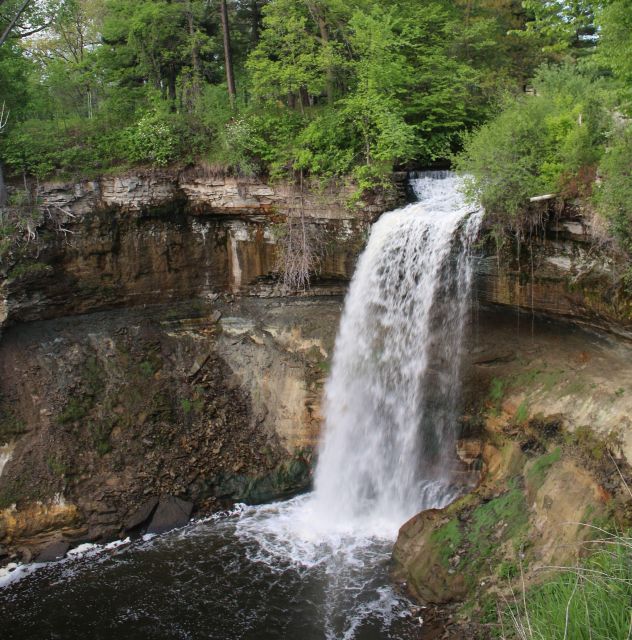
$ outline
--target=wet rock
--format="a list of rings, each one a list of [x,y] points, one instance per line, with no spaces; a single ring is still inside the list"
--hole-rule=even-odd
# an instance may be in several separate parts
[[[147,532],[157,534],[166,532],[172,529],[184,526],[189,522],[194,506],[192,503],[185,501],[174,496],[165,496],[160,499],[149,525]]]
[[[36,555],[35,562],[41,563],[46,562],[52,562],[60,559],[64,557],[70,548],[70,544],[64,541],[56,541],[48,545]]]
[[[153,497],[147,500],[126,519],[124,523],[124,527],[126,531],[131,531],[146,523],[154,513],[159,501],[157,497]]]

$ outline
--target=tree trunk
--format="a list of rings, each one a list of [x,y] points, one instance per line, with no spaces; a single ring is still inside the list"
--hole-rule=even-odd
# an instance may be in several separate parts
[[[2,161],[0,159],[0,207],[6,206],[8,201],[8,195],[4,179],[4,175],[3,170],[4,169]]]
[[[310,3],[309,7],[313,17],[318,27],[323,48],[327,48],[330,40],[323,8],[319,3]],[[326,72],[326,90],[327,100],[330,105],[333,101],[334,97],[334,88],[335,80],[333,68],[328,64]]]
[[[201,68],[199,56],[199,45],[195,26],[194,17],[190,1],[188,5],[187,17],[189,36],[191,40],[191,63],[192,67],[191,84],[189,90],[188,102],[187,107],[189,111],[193,111],[201,92]]]
[[[221,18],[223,34],[224,53],[226,74],[228,88],[228,92],[231,104],[234,108],[236,93],[234,74],[231,50],[230,29],[229,25],[227,4],[226,0],[220,0]]]
[[[25,0],[22,4],[5,30],[0,37],[0,46],[2,46],[15,26],[19,19],[22,14],[25,11],[31,0]]]
[[[174,66],[170,65],[168,72],[167,80],[168,88],[168,97],[170,104],[170,110],[175,113],[176,110],[176,104],[177,92],[176,88],[177,80],[177,72]]]
[[[259,5],[259,0],[251,0],[251,45],[252,49],[256,48],[258,44],[260,35],[261,19],[261,11]]]

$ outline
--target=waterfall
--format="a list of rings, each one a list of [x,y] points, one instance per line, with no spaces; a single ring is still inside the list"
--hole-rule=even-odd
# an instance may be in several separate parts
[[[444,506],[461,492],[453,477],[458,418],[461,351],[468,317],[471,277],[469,254],[482,216],[466,206],[459,192],[459,180],[448,172],[416,175],[410,182],[419,202],[384,215],[374,226],[366,249],[361,257],[347,297],[336,344],[332,372],[326,388],[326,430],[317,468],[315,491],[283,502],[254,506],[239,505],[229,514],[219,514],[172,534],[150,540],[92,564],[89,559],[95,548],[84,549],[86,564],[78,557],[48,568],[40,581],[46,597],[38,595],[41,589],[21,591],[28,603],[22,621],[26,626],[55,618],[56,602],[65,602],[77,613],[93,592],[104,592],[113,609],[105,609],[93,628],[145,630],[239,638],[321,638],[328,640],[419,637],[418,617],[411,617],[411,603],[389,584],[389,563],[398,527],[421,509]],[[184,627],[178,603],[185,600],[194,613],[192,625]],[[0,447],[0,473],[11,449]],[[54,601],[55,589],[63,590],[68,594]],[[146,577],[139,591],[137,576]]]
[[[361,257],[346,300],[325,397],[326,426],[315,478],[314,509],[316,517],[335,526],[363,527],[378,533],[398,527],[421,509],[444,506],[456,494],[450,478],[455,450],[462,340],[468,311],[471,276],[469,255],[482,215],[466,205],[460,190],[460,179],[448,172],[419,173],[410,182],[419,202],[383,215],[373,228],[366,250]]]
[[[472,274],[469,259],[482,215],[466,205],[460,190],[460,180],[449,172],[416,174],[410,181],[418,202],[382,216],[372,229],[368,244],[358,263],[346,300],[335,348],[332,370],[325,392],[325,430],[316,471],[314,492],[282,503],[246,508],[238,518],[235,531],[241,542],[250,546],[249,559],[282,574],[289,566],[303,576],[323,575],[323,617],[327,639],[353,638],[367,619],[381,619],[387,627],[404,605],[398,595],[382,583],[399,526],[421,510],[445,506],[463,491],[454,477],[460,389],[459,385],[462,344],[468,317]]]

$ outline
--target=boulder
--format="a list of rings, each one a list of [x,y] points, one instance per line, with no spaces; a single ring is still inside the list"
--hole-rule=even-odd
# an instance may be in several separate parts
[[[159,501],[149,525],[146,533],[160,534],[187,524],[191,516],[194,506],[192,503],[185,501],[173,496],[164,496]]]
[[[131,531],[146,523],[154,513],[159,501],[157,497],[152,497],[147,500],[126,519],[124,523],[124,529],[127,531]]]

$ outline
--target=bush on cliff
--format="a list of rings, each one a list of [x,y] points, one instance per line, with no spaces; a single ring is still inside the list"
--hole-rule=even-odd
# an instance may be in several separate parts
[[[608,94],[604,83],[580,72],[574,67],[543,67],[534,80],[534,95],[525,95],[517,99],[510,96],[497,116],[474,132],[465,136],[465,149],[457,159],[457,166],[460,171],[469,175],[468,184],[469,195],[482,203],[488,214],[500,218],[510,226],[519,226],[528,210],[530,198],[546,194],[561,193],[568,196],[589,195],[597,164],[602,156],[610,119],[607,109]]]
[[[599,171],[602,181],[596,192],[596,201],[598,209],[604,218],[608,221],[611,231],[621,245],[628,253],[632,253],[632,126],[616,131],[604,156],[600,165]]]

